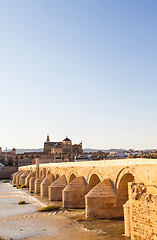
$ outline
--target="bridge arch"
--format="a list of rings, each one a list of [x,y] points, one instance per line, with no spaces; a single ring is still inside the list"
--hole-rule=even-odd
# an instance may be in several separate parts
[[[100,177],[96,174],[95,173],[91,175],[89,180],[88,183],[88,189],[89,191],[93,188],[101,181]]]
[[[88,189],[89,187],[89,186],[93,181],[95,179],[96,182],[98,183],[103,180],[103,178],[101,174],[97,169],[93,168],[89,173],[87,177]],[[93,187],[91,189],[94,187],[94,183],[93,183]],[[95,186],[97,185],[96,183]],[[92,182],[91,181],[92,179]]]
[[[126,167],[122,169],[121,170],[118,174],[115,182],[115,190],[117,193],[119,186],[120,182],[122,178],[125,174],[129,173],[133,175],[135,178],[134,174],[134,170],[133,172],[134,168]]]
[[[55,180],[57,180],[60,176],[58,172],[56,175],[55,173]]]
[[[41,179],[43,176],[43,170],[41,168],[39,176]]]
[[[75,179],[78,175],[75,171],[71,171],[69,174],[68,179],[68,183],[69,183]]]
[[[75,179],[76,177],[76,176],[73,172],[70,176],[69,181],[69,183]]]
[[[132,169],[130,172],[129,168],[125,168],[127,169],[123,169],[119,175],[119,176],[116,183],[117,200],[117,208],[119,212],[119,215],[122,216],[123,216],[123,205],[127,202],[128,198],[128,184],[129,182],[133,182],[134,180],[134,175],[132,171]]]
[[[46,172],[46,176],[51,174],[51,171],[49,167]]]

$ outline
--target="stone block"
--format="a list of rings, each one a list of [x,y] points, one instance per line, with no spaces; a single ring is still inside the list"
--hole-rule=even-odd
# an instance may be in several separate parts
[[[61,201],[62,199],[62,193],[63,189],[67,186],[67,181],[65,175],[62,176],[52,183],[49,187],[49,200],[54,201]]]
[[[16,185],[18,186],[20,183],[20,177],[23,173],[23,171],[20,171],[16,176]]]
[[[40,195],[43,196],[48,196],[48,188],[52,183],[54,180],[53,176],[50,174],[51,175],[47,175],[42,182],[40,188]]]
[[[36,178],[35,183],[35,188],[34,193],[39,194],[40,194],[40,188],[41,182],[44,180],[40,178]]]
[[[66,208],[84,208],[85,206],[85,195],[86,195],[88,191],[87,188],[87,184],[85,178],[82,176],[76,178],[66,186],[64,190],[62,191],[63,207]]]
[[[29,171],[24,171],[22,175],[21,174],[19,182],[21,185],[25,184],[25,180],[29,173]]]
[[[32,172],[31,171],[25,179],[25,184],[28,189],[29,187],[29,182],[31,177],[34,177],[34,173]]]
[[[85,209],[86,207],[85,213],[87,218],[105,218],[110,219],[116,217],[115,211],[116,209],[117,196],[113,188],[113,187],[112,183],[110,179],[104,179],[104,180],[95,186],[85,197]]]
[[[17,172],[13,174],[12,183],[12,184],[16,184],[16,177],[19,173],[20,172],[22,171],[17,171]]]
[[[29,183],[29,191],[32,192],[35,190],[35,183],[36,177],[31,177]]]

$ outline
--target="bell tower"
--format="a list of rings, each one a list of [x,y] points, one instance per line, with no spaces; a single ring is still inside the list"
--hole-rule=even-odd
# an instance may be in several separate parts
[[[50,142],[50,139],[48,133],[47,136],[46,142]]]
[[[2,155],[2,148],[0,146],[0,155]]]

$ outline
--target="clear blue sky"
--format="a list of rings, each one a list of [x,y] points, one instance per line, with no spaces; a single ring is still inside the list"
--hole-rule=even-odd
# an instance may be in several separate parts
[[[42,147],[48,132],[52,141],[62,140],[67,135],[75,143],[83,142],[83,147],[100,148],[107,149],[112,148],[133,148],[137,149],[148,148],[157,148],[157,0],[128,1],[124,0],[81,0],[77,1],[71,0],[29,0],[25,1],[17,0],[0,0],[0,107],[0,147],[35,148]]]

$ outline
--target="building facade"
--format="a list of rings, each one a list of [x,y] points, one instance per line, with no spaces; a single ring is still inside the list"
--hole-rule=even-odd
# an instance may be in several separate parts
[[[62,162],[73,161],[74,161],[75,157],[83,153],[82,146],[82,142],[79,144],[75,144],[73,145],[71,140],[67,137],[62,141],[60,142],[50,142],[50,139],[48,135],[45,143],[44,141],[44,144],[43,151],[39,152],[25,152],[21,154],[17,154],[15,148],[14,148],[10,151],[2,151],[2,149],[0,146],[0,162],[2,165],[9,166],[13,166],[18,167],[22,166],[31,165],[35,163],[35,158],[38,158],[40,163]]]
[[[82,146],[82,142],[79,144],[75,144],[73,145],[71,140],[67,137],[62,141],[60,142],[51,142],[48,134],[46,141],[45,143],[44,141],[44,146],[43,153],[45,154],[52,155],[54,159],[54,160],[61,159],[62,161],[66,160],[69,161],[73,161],[75,157],[76,156],[83,153]]]

